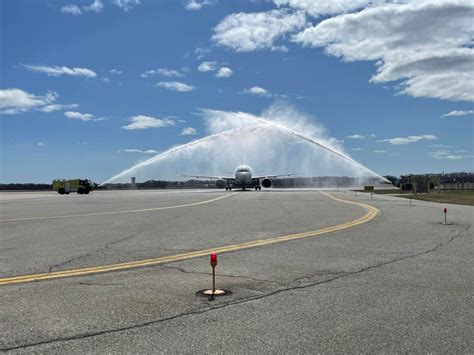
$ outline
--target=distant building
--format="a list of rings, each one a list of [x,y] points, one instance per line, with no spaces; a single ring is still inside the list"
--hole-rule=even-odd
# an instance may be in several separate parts
[[[402,191],[410,191],[414,193],[425,193],[434,190],[440,191],[441,190],[468,190],[473,188],[474,184],[474,173],[458,172],[457,173],[441,174],[417,174],[402,176],[395,181],[394,185],[401,188]]]

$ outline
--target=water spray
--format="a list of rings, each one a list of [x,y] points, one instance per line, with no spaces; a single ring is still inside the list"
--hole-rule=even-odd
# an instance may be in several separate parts
[[[348,169],[355,172],[357,177],[362,173],[375,177],[381,181],[387,182],[387,180],[351,158],[342,152],[319,139],[309,136],[278,122],[274,122],[267,118],[263,118],[248,114],[236,112],[227,112],[207,110],[201,110],[207,117],[209,129],[213,134],[172,148],[149,159],[139,163],[103,182],[100,186],[131,176],[135,176],[146,168],[164,164],[179,163],[191,159],[186,165],[187,174],[199,174],[191,169],[205,169],[205,175],[210,174],[209,165],[227,164],[236,159],[232,155],[238,152],[240,158],[246,154],[246,148],[253,153],[248,155],[251,159],[256,157],[258,162],[255,168],[262,169],[262,165],[273,164],[277,171],[267,171],[267,173],[291,173],[295,171],[287,171],[290,165],[293,170],[296,164],[306,164],[306,168],[315,169],[319,172],[322,165],[333,174],[332,170],[339,168]],[[316,147],[328,153],[320,158],[315,156],[312,147]],[[310,132],[317,130],[312,124],[307,124],[300,129]],[[289,140],[303,143],[289,148]],[[336,157],[342,162],[346,162],[347,166],[337,164],[337,159],[333,161],[332,157]],[[158,174],[150,174],[148,169],[144,171],[153,179]],[[219,172],[230,168],[229,167],[219,166]],[[176,166],[169,166],[172,171],[177,171]],[[167,172],[163,167],[158,173]],[[286,167],[284,171],[280,171],[282,166]],[[298,171],[307,170],[296,167]]]

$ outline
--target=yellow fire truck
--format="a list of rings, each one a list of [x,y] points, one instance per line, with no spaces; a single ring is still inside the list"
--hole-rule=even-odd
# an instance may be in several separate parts
[[[96,185],[87,179],[73,179],[69,180],[63,179],[57,179],[53,181],[52,185],[54,191],[56,191],[60,194],[68,194],[71,192],[76,192],[79,194],[89,194],[90,190],[91,192]]]

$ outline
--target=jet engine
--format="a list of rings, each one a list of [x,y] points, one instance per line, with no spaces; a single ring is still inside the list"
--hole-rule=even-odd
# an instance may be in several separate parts
[[[226,184],[225,185],[225,180],[223,179],[218,179],[216,182],[216,187],[219,188],[224,188]]]
[[[261,185],[265,188],[270,188],[272,185],[272,180],[269,178],[265,178],[261,181]]]

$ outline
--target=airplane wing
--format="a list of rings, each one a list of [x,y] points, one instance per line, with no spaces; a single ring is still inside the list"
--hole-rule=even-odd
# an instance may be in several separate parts
[[[203,179],[216,180],[220,179],[227,180],[233,180],[236,178],[232,177],[214,176],[210,176],[192,175],[181,175],[179,176],[186,177],[187,177],[199,179]]]
[[[298,175],[302,175],[306,173],[291,173],[289,174],[278,174],[270,175],[272,174],[261,176],[252,176],[252,179],[258,179],[269,178],[284,177],[288,177]]]

